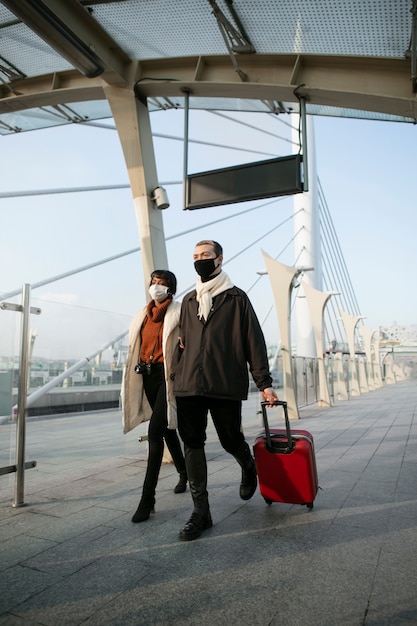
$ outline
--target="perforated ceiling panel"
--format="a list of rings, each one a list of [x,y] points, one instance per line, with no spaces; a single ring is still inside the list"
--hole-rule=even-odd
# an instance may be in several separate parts
[[[209,4],[208,0],[177,0],[173,1],[147,0],[140,2],[136,0],[128,0],[122,3],[114,3],[93,6],[93,16],[105,29],[109,31],[118,43],[129,55],[140,59],[176,56],[188,56],[202,54],[217,54],[224,53],[225,46]]]
[[[29,29],[25,25],[18,21],[10,11],[0,4],[0,64],[3,65],[6,61],[6,68],[9,63],[20,72],[27,76],[36,76],[51,72],[62,71],[72,69],[67,61],[61,57],[39,37]],[[0,78],[4,78],[0,71]]]
[[[403,56],[408,46],[408,39],[411,27],[411,3],[407,0],[345,0],[341,1],[323,0],[300,0],[275,2],[271,0],[260,2],[239,2],[239,14],[247,25],[250,37],[258,52],[291,52],[302,53],[375,56]]]
[[[258,53],[303,53],[374,56],[402,57],[408,47],[411,28],[411,0],[292,0],[235,0],[233,5],[248,36]],[[119,44],[133,56],[139,58],[147,58],[225,53],[225,46],[208,0],[178,0],[174,1],[148,0],[139,3],[135,0],[92,6],[94,18],[106,29],[110,31]],[[231,17],[226,4],[223,0],[218,0],[217,4],[227,18]]]
[[[404,61],[409,47],[412,24],[412,0],[234,0],[232,6],[257,55],[278,54],[324,55],[354,57],[379,57]],[[209,0],[122,0],[102,3],[79,0],[93,18],[132,60],[161,59],[177,57],[220,55],[226,58],[229,52]],[[14,93],[14,81],[20,77],[33,78],[73,69],[71,65],[4,6],[0,0],[0,101]],[[67,117],[53,108],[31,109],[11,112],[6,108],[0,118],[0,134],[61,123]],[[408,109],[402,106],[402,117],[394,107],[390,114],[370,113],[308,103],[308,112],[312,114],[350,116],[392,120],[415,121],[415,102],[408,94],[412,70],[410,61],[407,56],[406,96],[410,103]],[[218,97],[200,100],[192,99],[191,107],[229,110],[270,111],[271,104],[261,101]],[[79,102],[73,106],[75,117],[99,119],[109,111],[108,104],[97,101],[91,102]],[[183,106],[183,98],[169,98],[149,98],[150,111],[172,106]],[[217,0],[217,6],[230,23],[236,25],[226,0]],[[298,103],[284,103],[285,110],[298,110]],[[239,54],[229,60],[233,71],[233,60],[239,63]],[[330,97],[326,104],[333,104]]]

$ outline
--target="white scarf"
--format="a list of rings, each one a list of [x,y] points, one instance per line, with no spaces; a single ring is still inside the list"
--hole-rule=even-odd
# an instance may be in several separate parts
[[[207,320],[209,314],[212,307],[212,302],[213,298],[226,290],[231,288],[234,286],[227,274],[223,270],[219,274],[209,281],[203,282],[199,276],[196,283],[197,300],[199,304],[198,315],[199,319]]]

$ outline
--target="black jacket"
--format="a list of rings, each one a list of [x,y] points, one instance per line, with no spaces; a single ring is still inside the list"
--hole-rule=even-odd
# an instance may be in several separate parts
[[[213,306],[206,322],[200,321],[197,315],[198,307],[195,289],[185,296],[182,303],[179,330],[184,349],[179,351],[179,362],[174,368],[174,395],[179,396],[204,396],[223,399],[242,400],[247,398],[249,382],[248,365],[257,386],[260,390],[272,386],[272,379],[270,375],[265,340],[257,317],[246,293],[237,287],[233,287],[213,298]]]

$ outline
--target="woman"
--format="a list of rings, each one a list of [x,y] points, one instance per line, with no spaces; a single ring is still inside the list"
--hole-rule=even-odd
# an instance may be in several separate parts
[[[163,456],[164,438],[180,477],[174,492],[179,494],[186,490],[187,478],[184,457],[176,430],[177,425],[176,404],[173,392],[173,382],[170,377],[172,356],[178,339],[178,325],[181,305],[173,300],[177,284],[175,275],[167,270],[154,270],[151,275],[149,291],[151,299],[147,306],[134,317],[129,327],[129,347],[122,385],[123,428],[125,434],[144,421],[149,419],[148,437],[149,451],[147,468],[140,502],[132,518],[132,522],[142,522],[149,519],[150,513],[154,512],[155,492]]]

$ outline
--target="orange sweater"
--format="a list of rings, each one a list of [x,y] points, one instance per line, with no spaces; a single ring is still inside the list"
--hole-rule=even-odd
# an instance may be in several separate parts
[[[147,314],[144,320],[140,331],[141,335],[141,340],[140,361],[148,363],[152,360],[152,363],[162,363],[164,359],[163,355],[162,346],[163,323],[166,311],[172,300],[168,297],[159,307],[155,306],[155,302],[151,301],[147,306]]]

